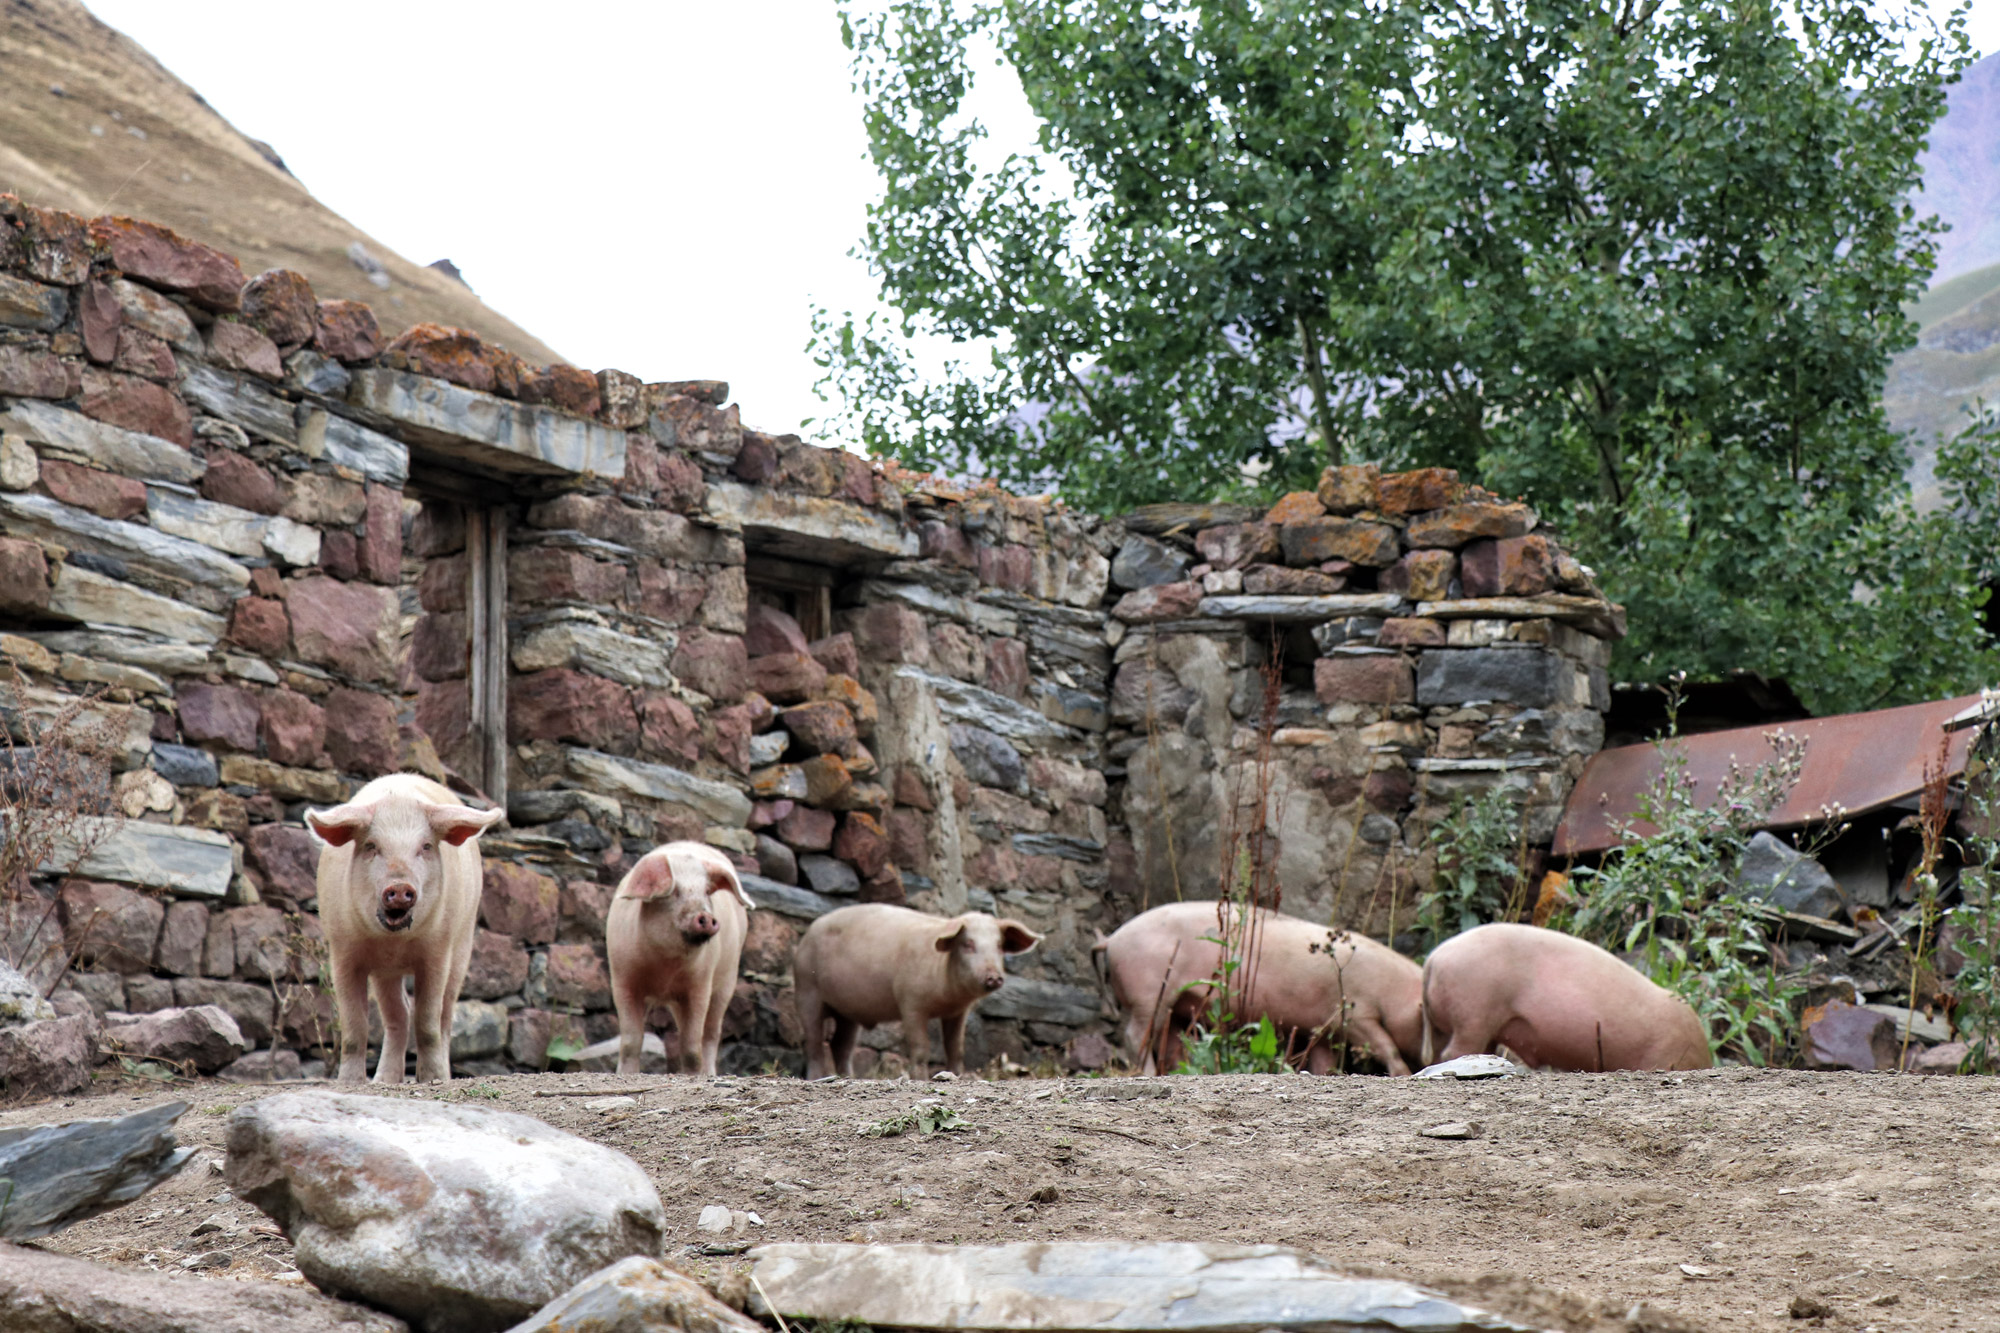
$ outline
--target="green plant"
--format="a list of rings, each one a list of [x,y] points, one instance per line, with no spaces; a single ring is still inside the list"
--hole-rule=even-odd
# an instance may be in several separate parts
[[[924,1103],[905,1111],[894,1114],[861,1127],[858,1132],[861,1137],[879,1138],[896,1137],[911,1132],[926,1135],[942,1132],[962,1132],[971,1130],[972,1125],[951,1108],[935,1103]]]
[[[1454,794],[1446,816],[1430,827],[1426,841],[1437,856],[1432,888],[1420,897],[1417,908],[1417,926],[1426,935],[1429,947],[1482,923],[1505,919],[1516,912],[1523,874],[1520,853],[1524,813],[1514,790],[1496,786],[1482,791]]]
[[[1967,767],[1963,822],[1967,830],[1960,843],[1965,862],[1959,874],[1960,903],[1945,914],[1954,947],[1964,960],[1952,984],[1956,1005],[1952,1015],[1957,1034],[1968,1043],[1967,1069],[1986,1074],[2000,1070],[2000,837],[2000,794],[1994,790],[1993,747],[1995,731],[1988,725],[1973,742]]]
[[[1765,931],[1770,909],[1742,893],[1736,881],[1750,837],[1798,781],[1806,749],[1804,740],[1777,729],[1766,734],[1773,758],[1750,769],[1733,762],[1711,798],[1704,799],[1688,769],[1688,755],[1674,740],[1677,699],[1670,699],[1668,735],[1657,743],[1662,761],[1660,776],[1639,796],[1637,821],[1656,830],[1643,836],[1630,826],[1599,866],[1578,868],[1572,875],[1576,902],[1550,923],[1624,956],[1655,982],[1684,996],[1703,1021],[1719,1054],[1755,1065],[1784,1064],[1790,1055],[1794,1007],[1804,994],[1803,983],[1778,969]],[[1838,821],[1838,809],[1823,812],[1830,827]]]
[[[1211,1022],[1199,1022],[1190,1029],[1184,1058],[1173,1072],[1184,1075],[1283,1073],[1289,1068],[1280,1052],[1277,1032],[1269,1017],[1265,1016],[1254,1023],[1237,1023],[1226,1013]]]

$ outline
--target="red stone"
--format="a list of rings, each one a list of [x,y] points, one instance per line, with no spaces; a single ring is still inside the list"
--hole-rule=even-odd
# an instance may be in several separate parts
[[[922,772],[914,766],[904,765],[897,768],[893,777],[893,800],[900,805],[906,805],[922,811],[932,811],[935,807],[934,797]]]
[[[177,710],[183,735],[192,742],[216,741],[241,751],[253,752],[257,749],[259,712],[257,700],[249,691],[235,686],[186,681],[177,690]]]
[[[46,458],[41,464],[41,481],[53,497],[65,503],[109,519],[124,519],[145,512],[147,505],[147,490],[142,482],[113,473]]]
[[[775,825],[776,836],[796,850],[810,852],[825,851],[832,847],[836,826],[836,816],[831,812],[804,806],[796,806]]]
[[[1423,549],[1409,552],[1379,575],[1378,586],[1381,591],[1394,593],[1418,602],[1440,601],[1449,598],[1451,581],[1458,571],[1458,557],[1448,550]]]
[[[279,1037],[287,1047],[307,1051],[331,1048],[335,1037],[335,1018],[333,995],[319,988],[300,985],[283,987],[275,1018]]]
[[[212,501],[263,514],[277,514],[283,508],[285,496],[274,477],[263,467],[240,454],[221,448],[211,448],[206,453],[207,468],[202,478],[200,489],[203,496]]]
[[[747,654],[754,658],[776,653],[809,654],[809,645],[795,618],[776,607],[763,603],[752,603],[747,610],[744,643]]]
[[[314,345],[325,355],[339,361],[352,363],[370,360],[380,354],[382,343],[379,326],[371,307],[361,302],[335,299],[318,301]]]
[[[638,737],[639,723],[627,688],[610,680],[561,667],[514,677],[508,686],[508,738],[515,743],[556,740],[629,753]]]
[[[353,534],[344,530],[331,530],[322,532],[319,566],[330,576],[343,582],[350,581],[358,576],[358,544]]]
[[[858,739],[854,718],[846,706],[836,701],[816,701],[788,708],[780,713],[780,722],[807,753],[827,753],[846,754]]]
[[[1329,517],[1298,521],[1281,529],[1281,542],[1287,562],[1293,565],[1314,565],[1329,559],[1348,560],[1360,565],[1383,566],[1391,563],[1401,554],[1397,531],[1390,525],[1357,519]]]
[[[1125,594],[1112,609],[1112,615],[1128,623],[1144,623],[1183,619],[1194,616],[1203,594],[1200,584],[1192,582],[1179,582],[1154,585]]]
[[[318,305],[309,281],[301,274],[287,269],[270,269],[249,280],[240,293],[243,318],[281,348],[299,347],[314,338],[318,323]]]
[[[1804,1063],[1809,1068],[1866,1071],[1899,1068],[1900,1048],[1895,1020],[1884,1014],[1836,999],[1804,1010],[1800,1020]]]
[[[923,558],[961,569],[972,569],[976,567],[976,561],[971,544],[958,526],[938,520],[927,520],[919,525],[920,552]]]
[[[224,368],[239,370],[274,380],[282,378],[283,368],[277,345],[262,332],[248,324],[232,320],[221,319],[215,322],[209,331],[208,348],[211,360]]]
[[[1375,509],[1379,502],[1380,473],[1377,464],[1369,463],[1326,468],[1323,473],[1316,494],[1328,513],[1340,515]]]
[[[529,945],[547,944],[555,939],[558,924],[559,888],[556,881],[517,863],[487,859],[484,868],[484,880],[480,908],[480,922],[488,928]]]
[[[178,367],[172,351],[161,338],[130,326],[119,329],[112,366],[114,370],[165,383],[170,383],[177,379]]]
[[[1323,703],[1352,702],[1382,704],[1412,703],[1415,697],[1413,674],[1407,659],[1400,654],[1370,654],[1316,659],[1314,666],[1314,685],[1317,696]]]
[[[518,992],[528,980],[530,969],[529,954],[520,943],[503,934],[488,930],[479,930],[475,935],[473,948],[461,993],[471,999],[492,1000]]]
[[[467,751],[470,723],[469,685],[461,680],[449,682],[421,682],[418,687],[414,719],[417,728],[429,739],[443,761],[461,769],[471,761]]]
[[[732,461],[741,447],[744,435],[738,410],[733,406],[721,407],[684,394],[670,394],[656,398],[649,385],[649,401],[653,415],[664,434],[663,442],[691,451],[720,455]]]
[[[88,276],[95,248],[87,221],[75,215],[22,203],[10,196],[0,196],[0,217],[11,218],[20,231],[14,245],[27,274],[43,281],[68,286],[82,284]],[[9,257],[0,252],[0,260]]]
[[[297,825],[268,823],[251,826],[244,840],[247,860],[261,875],[269,894],[296,904],[312,901],[317,895],[316,876],[320,844],[308,829]]]
[[[326,698],[326,751],[340,772],[370,777],[384,775],[398,770],[400,753],[396,706],[388,697],[372,692],[341,687],[333,690]]]
[[[535,547],[512,552],[508,565],[508,589],[510,600],[522,602],[573,601],[599,606],[621,600],[627,573],[625,565],[595,559],[579,551],[553,547]],[[452,561],[447,572],[436,577],[450,580],[452,606],[439,605],[430,609],[455,609],[463,604],[465,574],[463,561]],[[434,571],[447,562],[433,561],[425,570],[423,586],[430,586]]]
[[[657,493],[660,482],[659,475],[660,449],[649,437],[634,433],[627,436],[625,467],[620,489],[629,494],[648,497]]]
[[[178,976],[190,977],[198,974],[210,916],[207,905],[199,902],[182,901],[168,904],[153,960],[156,969]]]
[[[40,546],[31,540],[0,536],[0,612],[18,615],[32,614],[46,609],[50,595],[47,559]]]
[[[286,597],[295,648],[301,661],[328,668],[357,681],[396,683],[401,619],[399,599],[394,589],[336,580],[318,574],[289,582]]]
[[[912,609],[895,603],[883,602],[866,607],[852,620],[851,629],[857,647],[863,659],[871,662],[928,665],[930,658],[928,635],[922,617]]]
[[[683,513],[694,513],[703,506],[706,495],[706,484],[699,467],[686,453],[676,451],[660,455],[656,465],[658,502],[665,507]]]
[[[617,428],[630,430],[644,426],[646,417],[645,385],[638,377],[616,369],[605,369],[597,372],[596,378],[601,404],[601,415],[606,424]]]
[[[640,721],[640,745],[643,750],[655,756],[674,757],[693,763],[699,759],[701,751],[701,730],[699,720],[686,704],[665,691],[648,690],[640,692],[638,709]]]
[[[1550,590],[1555,579],[1553,551],[1546,537],[1532,533],[1523,536],[1475,541],[1464,548],[1460,557],[1462,591],[1465,597],[1531,596]]]
[[[928,840],[928,820],[922,811],[912,808],[900,807],[887,812],[882,821],[887,842],[888,859],[897,865],[909,868],[917,873],[925,873],[929,863]]]
[[[367,503],[363,533],[357,545],[357,561],[361,575],[376,583],[394,585],[400,583],[402,554],[401,492],[397,489],[371,483],[367,487]]]
[[[236,259],[212,247],[184,238],[164,226],[120,216],[105,216],[90,223],[91,238],[108,251],[113,264],[127,276],[164,290],[184,294],[210,310],[233,311],[240,307],[244,277]]]
[[[756,431],[744,431],[740,448],[732,465],[732,475],[739,480],[752,484],[767,483],[779,472],[779,451],[777,443],[772,437]]]
[[[1527,505],[1477,502],[1455,505],[1418,515],[1409,524],[1405,535],[1411,547],[1457,547],[1480,538],[1506,538],[1526,535],[1535,525],[1535,515]]]
[[[462,611],[466,605],[467,561],[463,554],[427,560],[418,579],[419,604],[426,612],[439,613]],[[513,599],[518,594],[513,572],[519,559],[519,553],[509,561],[509,596]]]
[[[0,345],[0,395],[62,400],[70,395],[70,371],[61,358],[52,352],[23,345]]]
[[[857,677],[859,673],[859,654],[852,633],[843,631],[808,644],[807,650],[831,675]]]
[[[1455,470],[1443,468],[1426,468],[1380,476],[1377,509],[1385,515],[1397,516],[1441,508],[1461,502],[1467,490]]]
[[[1316,569],[1296,569],[1281,565],[1254,565],[1244,571],[1243,592],[1253,595],[1315,596],[1339,593],[1347,586],[1344,576],[1328,574]]]
[[[82,287],[76,297],[80,330],[87,356],[99,363],[109,363],[117,355],[118,335],[122,321],[122,310],[109,282],[96,281]]]
[[[298,767],[311,767],[324,750],[326,735],[326,715],[320,708],[305,696],[289,690],[278,689],[265,694],[262,705],[260,730],[267,755],[278,763]]]
[[[878,499],[876,474],[871,461],[857,454],[842,449],[837,459],[842,471],[838,492],[840,496],[866,506],[874,506]]]
[[[193,445],[192,416],[185,404],[165,386],[140,378],[88,368],[83,371],[79,408],[87,416],[117,426],[166,439],[185,448]]]
[[[809,699],[824,685],[827,671],[806,652],[776,652],[748,659],[743,685],[759,692],[775,702],[797,702]]]
[[[126,974],[149,973],[166,911],[161,902],[119,885],[83,880],[65,881],[57,901],[64,942],[78,965]]]
[[[610,886],[584,881],[563,881],[559,897],[559,915],[562,925],[580,928],[590,939],[604,938],[606,921],[615,890]]]
[[[1262,521],[1268,525],[1281,525],[1323,517],[1327,509],[1314,492],[1301,491],[1287,494],[1271,507]]]
[[[979,578],[986,583],[1010,591],[1023,591],[1030,585],[1033,572],[1033,553],[1026,545],[1007,544],[1000,546],[981,546],[976,549],[975,559]]]
[[[1449,636],[1443,621],[1427,618],[1405,617],[1388,619],[1382,625],[1377,642],[1384,647],[1440,647],[1446,645]]]
[[[781,974],[789,970],[793,953],[800,934],[799,929],[776,911],[751,912],[741,956],[741,968],[746,973],[759,973],[767,976]]]
[[[720,635],[693,628],[682,636],[672,661],[672,672],[688,687],[719,701],[735,701],[750,687],[747,678],[747,657],[740,636]]]
[[[753,731],[753,710],[741,704],[715,711],[712,716],[713,750],[717,761],[739,774],[747,774],[750,767],[748,743]]]
[[[882,825],[871,814],[853,810],[842,816],[838,833],[833,844],[833,855],[852,864],[864,879],[878,874],[889,861],[889,842]]]
[[[902,905],[907,901],[899,869],[893,864],[885,864],[874,874],[864,878],[857,896],[858,900],[865,903],[883,903],[893,905]]]
[[[1270,561],[1278,559],[1280,550],[1277,530],[1268,521],[1238,524],[1225,524],[1203,529],[1195,537],[1196,548],[1204,560],[1217,570],[1237,569],[1258,561]]]
[[[443,379],[477,391],[513,396],[519,391],[515,357],[501,348],[488,343],[470,331],[429,323],[418,323],[391,340],[381,353],[385,364],[417,374]]]
[[[557,944],[548,949],[545,979],[550,999],[557,1004],[573,1005],[589,1010],[603,1010],[610,1006],[609,978],[604,963],[595,946],[584,944]]]
[[[528,370],[520,379],[519,398],[524,403],[549,405],[577,415],[595,417],[602,406],[598,378],[591,373],[563,363]]]
[[[638,567],[639,602],[637,607],[641,613],[669,624],[683,624],[695,615],[708,595],[707,583],[699,573],[642,561]]]

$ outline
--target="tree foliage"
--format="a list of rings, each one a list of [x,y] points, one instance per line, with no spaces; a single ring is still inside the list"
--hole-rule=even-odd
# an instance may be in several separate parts
[[[1967,58],[1962,15],[1936,27],[1911,0],[1545,0],[1221,0],[1183,9],[1113,0],[848,0],[842,12],[883,190],[862,245],[895,318],[818,318],[814,342],[849,432],[875,453],[1057,490],[1086,507],[1285,491],[1341,460],[1448,465],[1541,507],[1632,611],[1622,670],[1643,677],[1747,668],[1790,677],[1819,706],[1857,706],[1949,688],[1985,670],[1975,573],[1948,532],[1908,511],[1904,450],[1877,405],[1888,358],[1914,336],[1903,310],[1929,274],[1937,224],[1909,207],[1922,140]],[[1000,157],[966,100],[987,55],[1017,76],[1040,125],[1035,148]],[[921,371],[915,350],[941,337],[959,353],[940,374]]]

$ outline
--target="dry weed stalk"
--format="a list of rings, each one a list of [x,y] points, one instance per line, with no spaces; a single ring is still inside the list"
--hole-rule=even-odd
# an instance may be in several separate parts
[[[1925,763],[1918,819],[1921,852],[1914,880],[1917,890],[1918,929],[1916,943],[1911,955],[1910,985],[1907,1008],[1915,1015],[1926,951],[1930,944],[1939,891],[1936,867],[1941,856],[1952,811],[1950,783],[1950,732],[1940,732],[1936,755]],[[1904,1022],[1898,1065],[1906,1065],[1913,1024]]]
[[[59,892],[38,893],[34,880],[46,876],[59,883],[70,877],[123,821],[111,795],[110,766],[103,756],[112,741],[110,721],[94,712],[97,691],[67,697],[50,711],[39,709],[18,666],[9,666],[9,703],[0,703],[0,849],[0,958],[43,985],[44,995],[52,992],[95,925],[95,916],[67,945],[55,921]]]

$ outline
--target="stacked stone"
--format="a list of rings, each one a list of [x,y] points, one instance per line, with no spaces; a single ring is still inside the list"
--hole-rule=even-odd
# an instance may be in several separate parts
[[[1270,858],[1290,908],[1384,935],[1410,920],[1410,893],[1429,885],[1425,833],[1453,794],[1500,783],[1522,793],[1525,843],[1546,843],[1583,760],[1601,746],[1610,642],[1623,633],[1622,610],[1605,601],[1585,569],[1538,527],[1537,515],[1434,468],[1386,475],[1364,464],[1327,470],[1317,491],[1290,494],[1265,513],[1225,507],[1160,506],[1131,516],[1111,576],[1126,592],[1112,609],[1117,668],[1112,697],[1111,773],[1125,779],[1121,813],[1134,841],[1134,869],[1144,894],[1214,897],[1224,866],[1265,818],[1248,804],[1262,792],[1278,836]],[[1269,753],[1259,773],[1266,709],[1272,709]]]

